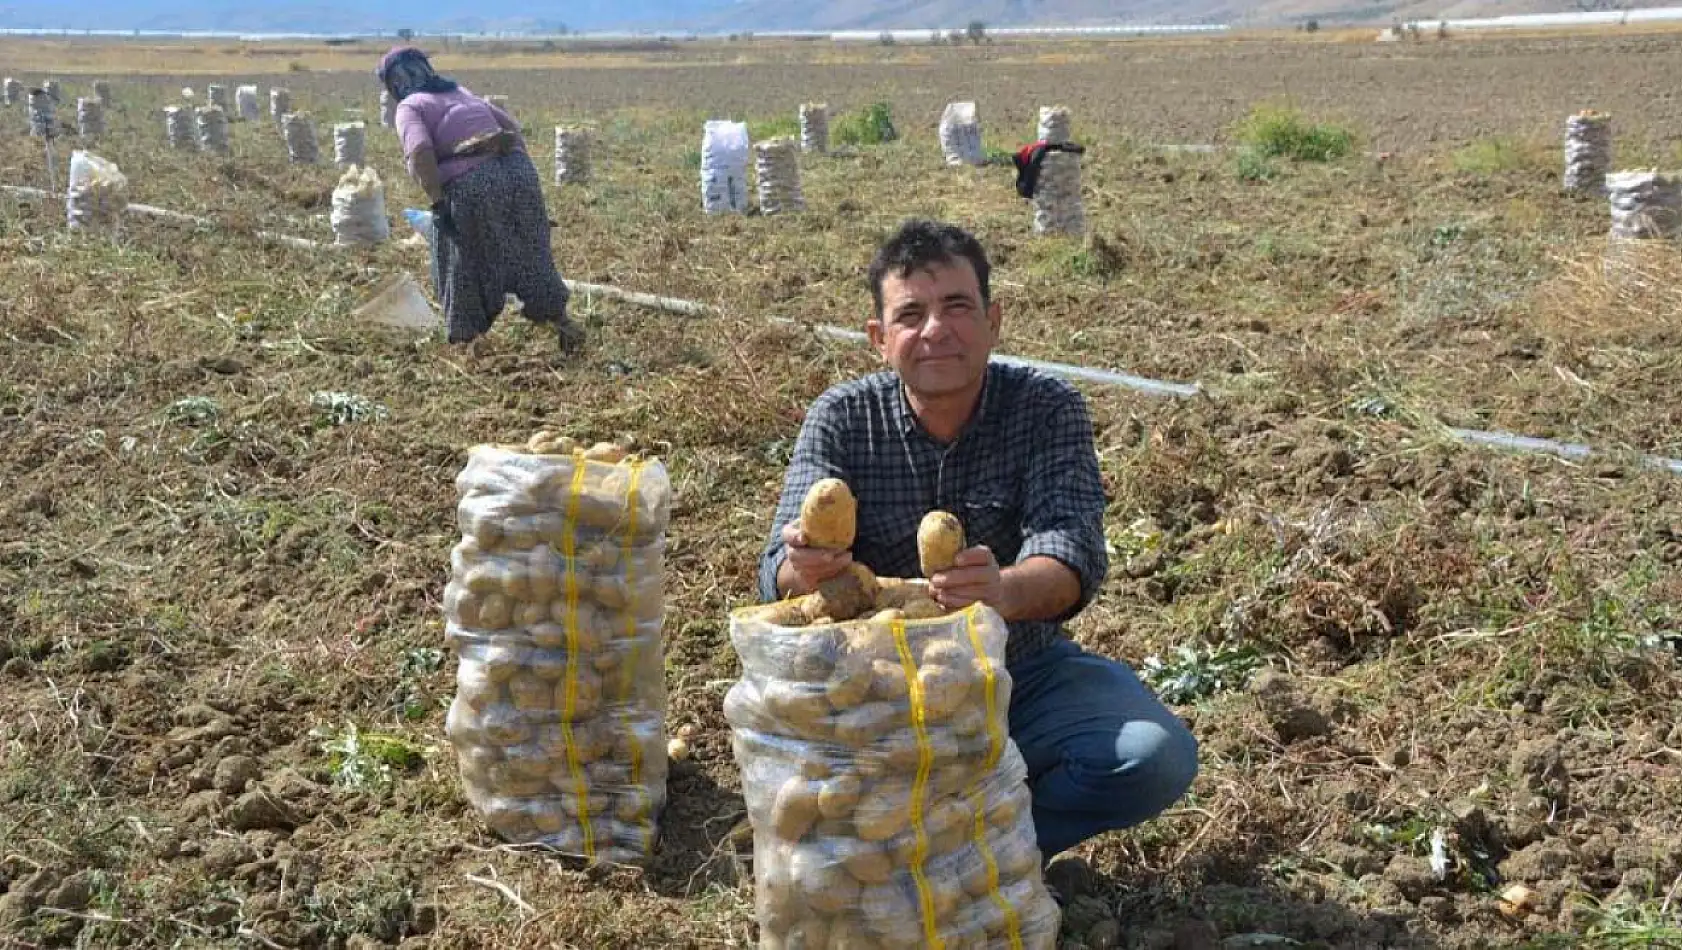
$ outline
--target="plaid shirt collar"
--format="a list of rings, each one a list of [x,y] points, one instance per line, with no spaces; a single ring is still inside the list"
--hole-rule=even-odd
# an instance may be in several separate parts
[[[990,362],[983,377],[982,386],[974,410],[951,445],[956,445],[979,430],[995,421],[992,417],[996,401],[991,397],[995,388],[993,381],[996,365]],[[909,435],[916,434],[936,444],[940,444],[924,426],[911,405],[905,385],[896,374],[894,383],[897,396],[892,402],[894,420],[903,434]]]

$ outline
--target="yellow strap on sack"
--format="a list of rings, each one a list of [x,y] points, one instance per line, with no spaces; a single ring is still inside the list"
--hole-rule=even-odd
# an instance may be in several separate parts
[[[632,463],[626,499],[628,513],[620,547],[620,561],[623,566],[626,586],[632,597],[625,613],[625,632],[628,642],[632,644],[622,673],[619,694],[627,699],[621,707],[621,721],[631,741],[630,781],[638,802],[635,820],[640,831],[639,839],[645,851],[652,847],[653,837],[650,826],[649,799],[642,788],[643,750],[634,728],[628,701],[639,657],[637,634],[637,613],[634,593],[637,585],[632,554],[637,526],[640,482],[646,462],[639,460]]]
[[[567,645],[567,657],[563,708],[560,722],[566,749],[567,760],[578,801],[578,817],[583,836],[585,858],[595,860],[595,838],[591,822],[587,787],[573,735],[572,723],[577,697],[577,672],[580,660],[578,652],[578,605],[579,595],[576,562],[576,528],[586,476],[586,463],[580,459],[573,459],[574,469],[569,491],[562,541],[562,553],[565,560],[564,592],[566,608],[565,628]]]
[[[986,867],[989,898],[1004,916],[1010,950],[1023,950],[1019,916],[1015,909],[1001,894],[997,862],[986,840],[986,801],[981,789],[981,778],[972,784],[970,799],[974,813],[972,833],[974,844]],[[981,640],[975,621],[977,607],[965,611],[965,629],[981,670],[985,691],[985,709],[989,749],[983,776],[991,773],[1002,754],[1004,741],[1000,731],[996,696],[997,674]]]
[[[932,950],[943,950],[944,942],[940,937],[932,893],[924,868],[928,853],[929,842],[924,822],[924,800],[932,764],[932,749],[929,742],[923,693],[907,638],[905,621],[893,620],[891,628],[901,664],[907,679],[912,721],[918,754],[918,765],[911,793],[910,814],[914,840],[914,848],[911,871],[916,887],[926,946]]]
[[[998,727],[1000,719],[997,703],[997,674],[981,640],[975,621],[976,614],[979,608],[973,606],[964,612],[965,632],[981,668],[985,691],[984,695],[986,723],[989,741],[989,751],[984,770],[989,771],[996,767],[1003,750],[1004,739]]]

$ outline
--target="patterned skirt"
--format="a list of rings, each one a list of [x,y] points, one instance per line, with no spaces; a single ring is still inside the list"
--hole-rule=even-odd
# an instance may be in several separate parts
[[[444,186],[445,202],[454,225],[454,234],[436,229],[432,243],[432,278],[444,308],[450,342],[463,344],[487,332],[504,308],[508,293],[518,297],[528,318],[538,323],[557,323],[565,317],[569,293],[554,263],[551,246],[551,231],[539,177],[530,157],[521,150],[487,160]]]

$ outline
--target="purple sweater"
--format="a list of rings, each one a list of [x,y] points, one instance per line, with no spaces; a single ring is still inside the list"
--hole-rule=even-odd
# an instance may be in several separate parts
[[[446,93],[419,92],[409,95],[398,105],[395,118],[397,131],[406,157],[412,157],[416,150],[429,147],[440,157],[438,161],[440,184],[446,183],[470,171],[489,158],[484,155],[447,159],[441,158],[462,142],[474,136],[502,129],[518,132],[519,126],[507,113],[477,97],[463,86]]]

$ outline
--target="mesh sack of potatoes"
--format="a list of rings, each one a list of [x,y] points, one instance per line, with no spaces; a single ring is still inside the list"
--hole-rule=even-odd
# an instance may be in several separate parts
[[[376,171],[370,167],[351,166],[343,173],[332,194],[329,221],[335,236],[335,242],[340,245],[377,244],[389,239],[390,227],[386,212],[384,187]]]
[[[128,205],[128,180],[115,163],[83,150],[76,150],[72,154],[69,166],[69,178],[66,197],[67,223],[71,229],[109,228],[118,224]]]
[[[449,641],[458,655],[457,691],[445,725],[457,754],[467,798],[495,833],[511,843],[537,844],[593,861],[636,865],[651,853],[664,800],[667,769],[662,644],[664,548],[671,487],[663,465],[604,442],[589,449],[542,431],[525,444],[476,446],[456,481],[461,539],[454,549],[444,604]]]
[[[730,633],[744,672],[724,701],[755,841],[754,864],[761,947],[982,948],[1054,947],[1061,915],[1042,880],[1024,761],[1007,731],[1011,681],[1002,659],[1008,632],[1002,617],[983,604],[948,614],[933,600],[926,580],[876,577],[857,562],[809,595],[733,612]],[[801,511],[802,530],[817,547],[850,546],[854,513],[846,487],[828,478],[814,487]],[[950,514],[931,512],[918,533],[925,575],[938,573],[963,546],[961,528]]]
[[[725,707],[755,839],[754,862],[761,947],[1052,947],[1060,916],[1042,881],[1024,764],[1007,731],[1010,679],[1001,661],[1007,629],[995,611],[980,604],[955,614],[915,620],[905,615],[925,612],[916,582],[881,587],[870,619],[790,627],[796,605],[744,610],[732,616],[732,636],[745,673],[727,696]]]

